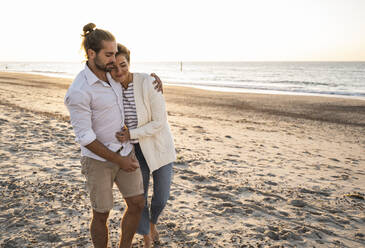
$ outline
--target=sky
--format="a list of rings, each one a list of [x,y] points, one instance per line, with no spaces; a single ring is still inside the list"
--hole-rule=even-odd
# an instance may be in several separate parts
[[[83,61],[84,57],[81,48],[81,35],[83,26],[91,21],[98,27],[112,32],[117,40],[131,50],[131,59],[136,62],[149,61],[365,61],[365,0],[194,0],[118,0],[114,1],[52,0],[2,0],[0,11],[1,34],[0,47],[0,61]]]

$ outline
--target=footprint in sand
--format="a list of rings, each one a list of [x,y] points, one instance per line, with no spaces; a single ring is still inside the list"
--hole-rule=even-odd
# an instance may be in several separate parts
[[[341,161],[335,158],[328,158],[331,160],[336,162],[340,162]]]
[[[197,175],[198,176],[193,176],[193,178],[191,178],[195,181],[200,182],[208,181],[208,180],[205,176]]]
[[[290,199],[289,204],[294,206],[296,207],[300,207],[301,208],[307,206],[307,203],[305,201],[298,199],[293,199],[295,200],[291,200]]]
[[[264,181],[264,183],[268,185],[277,186],[278,184],[278,183],[271,181]]]

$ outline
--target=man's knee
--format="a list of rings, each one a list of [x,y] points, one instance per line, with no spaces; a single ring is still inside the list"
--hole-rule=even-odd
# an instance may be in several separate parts
[[[126,199],[127,204],[128,208],[128,211],[135,212],[137,213],[142,212],[143,209],[145,205],[145,199],[143,195],[137,195],[139,196],[135,196],[127,198]]]
[[[101,222],[102,223],[106,223],[109,215],[109,212],[104,213],[96,212],[94,209],[93,211],[93,221]]]

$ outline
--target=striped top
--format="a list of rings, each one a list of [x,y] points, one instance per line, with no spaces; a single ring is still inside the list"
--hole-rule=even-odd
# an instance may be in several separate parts
[[[137,128],[138,122],[136,108],[134,96],[134,92],[133,81],[128,84],[128,88],[126,90],[123,86],[123,104],[124,108],[125,124],[128,128],[129,130]],[[132,139],[129,141],[133,144],[134,144],[138,143],[138,139]]]

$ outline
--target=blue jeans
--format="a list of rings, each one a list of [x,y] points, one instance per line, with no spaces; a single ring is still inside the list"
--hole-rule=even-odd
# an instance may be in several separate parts
[[[170,194],[170,188],[172,179],[173,169],[173,163],[170,163],[152,172],[153,180],[153,192],[150,209],[147,201],[150,175],[150,170],[146,161],[144,157],[139,144],[135,144],[135,150],[136,156],[139,162],[142,173],[144,190],[145,205],[139,225],[137,232],[138,234],[145,235],[149,234],[150,230],[150,222],[156,224],[159,216],[166,205],[168,199]]]

